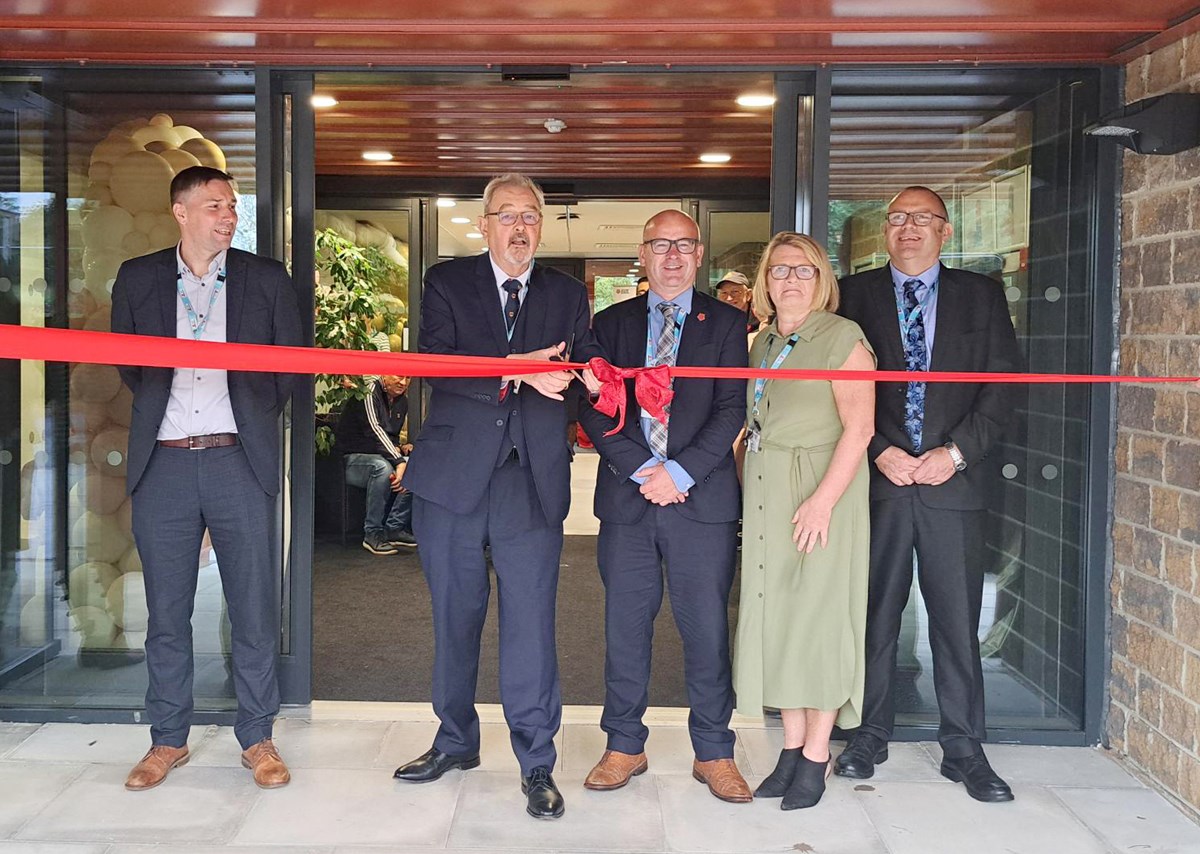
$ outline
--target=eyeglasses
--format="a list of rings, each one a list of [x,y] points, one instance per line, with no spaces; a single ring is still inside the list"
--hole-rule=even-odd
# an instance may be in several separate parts
[[[818,268],[810,265],[785,265],[781,264],[769,266],[768,271],[771,278],[778,281],[786,280],[793,273],[798,280],[810,280],[816,277],[818,273]]]
[[[674,247],[680,254],[689,255],[694,253],[699,245],[699,240],[695,238],[682,238],[673,240],[664,238],[643,241],[643,245],[647,245],[653,254],[660,255],[665,255]]]
[[[541,212],[528,210],[519,213],[512,211],[486,212],[483,216],[492,217],[496,217],[499,224],[506,227],[515,225],[519,218],[526,226],[533,226],[539,224],[543,218]]]
[[[889,225],[896,227],[903,227],[910,218],[916,226],[923,227],[930,225],[935,217],[944,221],[948,222],[948,218],[935,213],[924,211],[915,212],[905,211],[889,211],[886,215],[886,219]]]

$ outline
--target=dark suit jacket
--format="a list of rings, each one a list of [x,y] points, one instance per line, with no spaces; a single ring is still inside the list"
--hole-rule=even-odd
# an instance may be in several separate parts
[[[899,498],[913,488],[926,506],[947,509],[984,509],[985,501],[981,461],[987,456],[1015,415],[1016,390],[1010,384],[978,383],[931,383],[927,384],[923,444],[926,451],[954,440],[969,467],[940,486],[897,487],[871,465],[871,499]],[[1022,362],[1001,284],[980,274],[940,267],[935,336],[930,371],[1020,372]],[[885,267],[842,279],[839,313],[859,324],[875,351],[879,370],[906,370],[890,267]],[[876,431],[867,454],[872,461],[886,448],[893,445],[912,451],[903,423],[907,383],[877,383],[876,404]]]
[[[668,433],[668,457],[679,463],[696,482],[685,502],[676,506],[682,515],[706,523],[736,521],[740,516],[740,492],[731,447],[745,421],[746,393],[744,380],[683,378],[674,381]],[[626,382],[628,404],[624,428],[610,438],[603,435],[617,423],[588,406],[581,409],[580,420],[601,455],[603,464],[598,471],[594,506],[596,516],[603,521],[630,524],[638,521],[650,505],[630,478],[652,455],[641,426],[640,409],[635,400],[633,380]],[[745,313],[703,293],[694,292],[691,312],[683,327],[677,359],[680,366],[746,367],[748,358]],[[617,304],[597,314],[594,323],[597,340],[616,366],[635,367],[645,364],[648,328],[648,296],[642,295]]]
[[[228,342],[299,346],[303,341],[296,291],[282,263],[235,249],[229,249],[226,262],[227,278],[221,298],[227,300],[227,338]],[[278,494],[280,477],[279,415],[299,377],[291,374],[228,372],[230,399],[241,445],[262,488],[269,494]],[[123,262],[113,288],[111,331],[177,338],[176,315],[178,297],[176,247]],[[134,394],[128,453],[127,486],[130,493],[136,487],[156,445],[157,434],[169,400],[173,368],[119,367],[122,378]]]
[[[495,468],[509,413],[515,410],[522,423],[528,446],[528,462],[547,523],[558,524],[566,517],[570,500],[570,450],[566,441],[566,405],[527,388],[500,401],[501,384],[498,378],[430,378],[425,382],[432,389],[428,410],[402,482],[414,494],[461,515],[472,511],[480,503]],[[419,348],[421,353],[502,357],[518,350],[507,339],[498,290],[489,256],[485,254],[438,263],[427,271],[422,297]],[[560,271],[535,263],[519,316],[523,337],[522,353],[573,340],[572,360],[581,362],[600,354],[590,330],[588,294],[582,283]]]

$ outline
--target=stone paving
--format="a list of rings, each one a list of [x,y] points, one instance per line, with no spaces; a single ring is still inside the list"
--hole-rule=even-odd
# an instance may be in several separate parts
[[[1101,749],[992,745],[987,749],[994,766],[1015,788],[1013,804],[979,804],[939,775],[937,744],[894,744],[888,761],[869,782],[832,778],[824,801],[816,809],[783,813],[775,800],[736,805],[719,802],[690,776],[691,752],[683,710],[650,710],[649,772],[620,791],[600,793],[583,790],[582,780],[605,746],[596,708],[574,707],[565,710],[555,777],[567,801],[567,814],[559,821],[539,822],[525,815],[517,769],[498,708],[484,707],[482,766],[424,786],[392,781],[392,769],[428,748],[436,725],[426,704],[317,704],[288,711],[276,725],[276,741],[293,771],[293,782],[282,790],[260,791],[239,763],[239,749],[229,727],[195,727],[190,738],[193,759],[155,790],[131,794],[122,788],[124,776],[148,745],[146,726],[0,723],[0,854],[94,854],[246,852],[346,854],[372,852],[811,852],[817,854],[929,854],[936,852],[982,854],[1198,854],[1200,828]],[[757,721],[737,720],[737,762],[753,786],[771,770],[782,742],[779,728]]]

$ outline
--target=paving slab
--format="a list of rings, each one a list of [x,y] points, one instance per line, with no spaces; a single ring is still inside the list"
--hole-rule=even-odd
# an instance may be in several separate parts
[[[7,759],[24,761],[119,764],[131,768],[144,755],[151,745],[149,726],[129,724],[99,724],[49,723],[43,725],[8,753]],[[194,726],[189,735],[189,748],[196,746],[206,738],[206,727]]]
[[[1115,851],[1142,854],[1195,854],[1200,851],[1200,828],[1158,794],[1146,788],[1128,789],[1056,788],[1049,790],[1080,820],[1107,842]]]
[[[14,723],[0,723],[0,759],[4,758],[40,728],[42,724]]]
[[[335,845],[444,846],[458,799],[459,775],[450,775],[434,783],[417,785],[395,782],[382,770],[311,769],[295,776],[288,786],[265,793],[255,804],[232,842],[239,845]]]
[[[560,773],[554,776],[566,803],[565,816],[555,820],[536,820],[525,813],[526,802],[517,778],[507,774],[470,772],[464,776],[463,786],[448,843],[451,848],[531,851],[664,851],[663,823],[657,788],[651,775],[641,775],[620,791],[592,792],[581,787],[585,772]]]
[[[33,841],[84,841],[217,844],[227,841],[241,824],[260,792],[248,775],[235,775],[227,769],[182,767],[173,771],[163,785],[141,792],[129,792],[122,787],[127,771],[122,765],[98,764],[89,767],[45,808],[16,834],[17,839]]]
[[[87,768],[83,765],[43,765],[13,761],[1,761],[0,766],[0,837],[11,836],[57,797]]]

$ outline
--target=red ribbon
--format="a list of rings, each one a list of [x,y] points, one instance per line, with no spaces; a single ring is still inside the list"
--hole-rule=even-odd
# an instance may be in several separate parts
[[[667,421],[666,408],[673,397],[671,385],[671,368],[666,365],[652,367],[623,368],[614,366],[598,356],[587,363],[597,380],[602,383],[598,399],[592,402],[595,409],[605,415],[618,418],[616,426],[603,435],[610,436],[620,431],[624,427],[627,402],[624,380],[634,378],[636,402],[649,415],[665,425]]]
[[[499,377],[513,373],[513,362],[504,358],[342,350],[198,341],[185,339],[0,324],[0,358],[30,360],[178,368],[202,368],[240,371],[348,375],[396,375],[420,377]],[[659,412],[669,401],[669,383],[661,377],[664,372],[671,378],[835,380],[860,380],[906,382],[915,378],[907,371],[851,371],[677,366],[670,368],[610,368],[620,375],[607,382],[615,387],[608,395],[618,394],[626,377],[635,378],[635,395],[649,413]],[[961,372],[920,372],[920,382],[1105,383],[1196,383],[1197,377]],[[533,360],[520,362],[521,373],[540,373],[608,364],[600,360],[585,364]],[[640,382],[646,401],[636,393]]]

